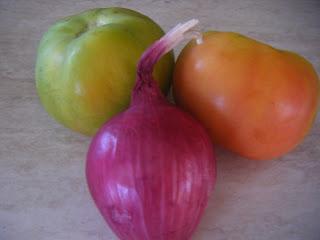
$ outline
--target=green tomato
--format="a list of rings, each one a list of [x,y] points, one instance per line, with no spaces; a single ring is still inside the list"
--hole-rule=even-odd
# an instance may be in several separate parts
[[[61,20],[54,24],[44,35],[39,45],[36,67],[36,86],[41,102],[48,113],[59,122],[69,128],[87,135],[93,135],[108,119],[127,108],[130,102],[131,92],[135,83],[136,73],[136,66],[141,55],[148,46],[165,34],[160,27],[148,17],[132,10],[121,8],[104,8],[90,10]],[[169,88],[174,64],[174,58],[171,52],[158,62],[155,68],[154,77],[162,91],[166,94]]]

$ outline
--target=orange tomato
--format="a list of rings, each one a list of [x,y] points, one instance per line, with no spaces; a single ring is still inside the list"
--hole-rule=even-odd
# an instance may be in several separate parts
[[[185,47],[179,57],[175,68],[173,92],[177,104],[195,116],[208,129],[213,141],[234,152],[251,159],[270,159],[280,156],[294,148],[303,138],[310,128],[315,117],[319,98],[319,81],[316,73],[311,64],[302,57],[294,53],[277,49],[239,34],[228,32],[206,32],[203,38],[203,43],[199,44],[192,41]]]

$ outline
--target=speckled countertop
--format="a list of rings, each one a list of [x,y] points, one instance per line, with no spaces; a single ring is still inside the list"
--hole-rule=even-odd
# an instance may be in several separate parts
[[[255,0],[205,0],[193,1],[175,0],[144,1],[60,0],[0,0],[0,7],[0,240],[111,240],[116,239],[99,214],[88,193],[84,175],[84,161],[89,139],[62,127],[49,117],[40,105],[35,91],[34,78],[34,67],[37,45],[42,35],[52,23],[61,17],[90,8],[110,6],[121,6],[135,9],[152,17],[166,30],[180,22],[195,17],[199,18],[203,29],[212,29],[236,31],[269,43],[277,47],[297,51],[313,63],[318,73],[320,73],[320,0],[271,0],[267,1]],[[218,179],[215,191],[212,195],[207,210],[193,239],[198,240],[320,240],[320,118],[319,116],[306,140],[291,153],[275,161],[257,162],[243,159],[218,148]]]

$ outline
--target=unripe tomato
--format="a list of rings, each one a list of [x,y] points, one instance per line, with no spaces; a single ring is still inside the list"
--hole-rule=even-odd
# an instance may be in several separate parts
[[[137,62],[145,49],[163,35],[163,31],[156,23],[146,16],[132,10],[121,8],[107,8],[103,9],[95,9],[62,19],[54,24],[44,35],[39,45],[36,67],[36,85],[41,102],[49,114],[64,126],[87,135],[92,135],[111,117],[127,108],[130,101],[132,87],[135,83]],[[156,66],[154,74],[162,91],[166,93],[169,88],[174,62],[172,53],[165,56]]]
[[[213,141],[234,152],[248,158],[257,159],[271,159],[282,155],[295,147],[303,138],[310,128],[315,117],[319,98],[319,81],[316,73],[311,64],[302,57],[294,53],[277,49],[239,34],[228,32],[208,32],[204,34],[203,44],[198,44],[193,41],[187,45],[180,55],[175,68],[174,79],[174,96],[177,103],[203,123],[210,133]]]

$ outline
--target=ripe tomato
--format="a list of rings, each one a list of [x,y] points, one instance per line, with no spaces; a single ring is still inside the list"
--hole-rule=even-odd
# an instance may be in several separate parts
[[[315,117],[319,98],[319,82],[315,71],[310,63],[300,56],[290,52],[277,49],[239,34],[226,32],[206,32],[202,44],[197,44],[193,41],[187,45],[180,55],[175,68],[174,79],[174,96],[177,103],[203,123],[210,133],[213,140],[224,147],[243,156],[254,159],[270,159],[280,156],[295,147],[303,138],[310,128]]]

